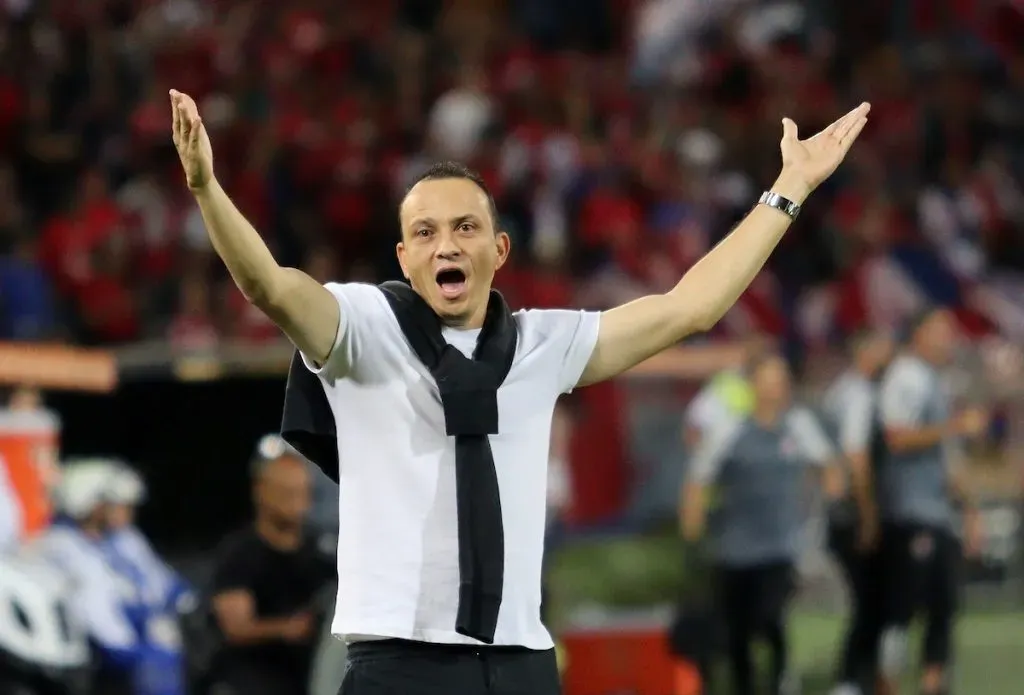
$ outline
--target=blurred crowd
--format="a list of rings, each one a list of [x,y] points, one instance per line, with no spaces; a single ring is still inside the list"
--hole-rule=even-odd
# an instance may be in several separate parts
[[[729,334],[758,329],[806,346],[828,342],[859,327],[893,325],[925,299],[954,305],[965,329],[1019,336],[1024,329],[1024,191],[1024,21],[1019,4],[1006,0],[865,0],[857,3],[718,0],[381,0],[371,3],[324,0],[206,2],[191,0],[4,0],[0,13],[0,338],[23,340],[58,339],[96,345],[166,338],[180,348],[204,350],[226,339],[264,340],[277,336],[271,325],[245,303],[213,258],[201,219],[185,188],[169,137],[169,87],[195,96],[217,149],[217,176],[284,263],[302,267],[319,279],[379,281],[395,276],[396,198],[419,171],[441,157],[462,160],[484,173],[515,246],[514,263],[498,279],[514,304],[604,306],[673,285],[689,265],[728,231],[775,173],[781,116],[791,116],[807,134],[863,98],[872,101],[875,113],[852,162],[816,196],[770,266],[718,330]]]

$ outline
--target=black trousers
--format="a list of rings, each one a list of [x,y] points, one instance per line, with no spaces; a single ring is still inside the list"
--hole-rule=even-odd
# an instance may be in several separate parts
[[[207,692],[211,695],[290,695],[297,692],[304,692],[306,688],[305,679],[298,677],[293,673],[284,673],[271,667],[261,667],[254,664],[246,666],[239,664],[219,674],[211,682]]]
[[[536,651],[518,647],[484,647],[433,644],[401,640],[358,642],[349,646],[348,664],[339,695],[560,695],[561,689],[554,650]]]
[[[959,589],[958,580],[961,551],[958,539],[947,529],[912,523],[886,523],[882,525],[881,546],[881,558],[884,586],[883,606],[885,631],[898,630],[904,633],[917,613],[922,610],[927,618],[924,644],[923,662],[930,665],[943,665],[949,662],[954,622],[957,610]]]
[[[857,526],[853,521],[830,522],[828,536],[829,548],[842,570],[846,581],[850,600],[850,612],[836,676],[837,682],[863,685],[866,691],[870,688],[877,670],[877,652],[882,623],[882,593],[880,571],[880,552],[876,549],[866,553],[857,550]]]
[[[794,589],[794,569],[789,561],[781,561],[746,567],[719,567],[720,608],[727,628],[727,644],[734,695],[753,695],[757,693],[769,693],[775,695],[779,692],[788,661],[788,648],[785,631],[787,608]],[[771,651],[771,672],[767,691],[754,685],[752,646],[757,638],[765,639]]]

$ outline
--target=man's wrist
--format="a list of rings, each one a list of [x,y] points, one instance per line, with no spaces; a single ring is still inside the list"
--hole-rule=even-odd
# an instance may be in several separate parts
[[[219,186],[219,184],[216,177],[212,177],[201,185],[195,186],[189,186],[189,189],[192,194],[197,200],[204,197],[208,196],[213,190]]]
[[[777,178],[769,190],[801,206],[810,194],[812,189],[803,178],[791,172],[784,169]]]

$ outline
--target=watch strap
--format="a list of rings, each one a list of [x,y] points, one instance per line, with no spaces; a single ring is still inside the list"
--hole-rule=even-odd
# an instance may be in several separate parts
[[[763,204],[778,210],[789,216],[794,221],[801,211],[801,206],[793,201],[769,190],[762,193],[758,201],[759,204]]]

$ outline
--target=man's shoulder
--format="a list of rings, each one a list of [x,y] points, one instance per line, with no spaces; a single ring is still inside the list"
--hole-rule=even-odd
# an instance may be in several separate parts
[[[935,375],[934,369],[922,360],[910,355],[901,355],[893,360],[883,379],[883,386],[895,384],[902,386],[910,385],[915,383],[922,386],[927,385]]]
[[[753,429],[753,424],[750,418],[732,413],[723,413],[721,417],[709,424],[708,441],[720,448],[727,448],[735,444],[744,433]]]
[[[239,558],[255,558],[263,553],[265,546],[252,527],[246,526],[235,530],[227,534],[217,546],[215,559],[216,563],[231,562]]]
[[[795,433],[802,436],[809,433],[816,433],[820,428],[820,422],[818,417],[812,409],[802,404],[798,404],[791,407],[787,413],[785,421],[788,428],[791,433]]]
[[[594,319],[600,313],[577,309],[531,309],[527,308],[514,311],[513,316],[519,328],[520,340],[525,343],[533,342],[537,343],[544,342],[558,336],[572,336],[585,321]]]
[[[339,302],[343,308],[363,314],[368,313],[375,313],[386,314],[391,312],[383,290],[379,285],[359,282],[327,282],[324,286]]]
[[[833,385],[830,391],[833,397],[841,401],[835,405],[846,408],[850,403],[872,398],[877,386],[869,379],[851,370],[842,375]]]

